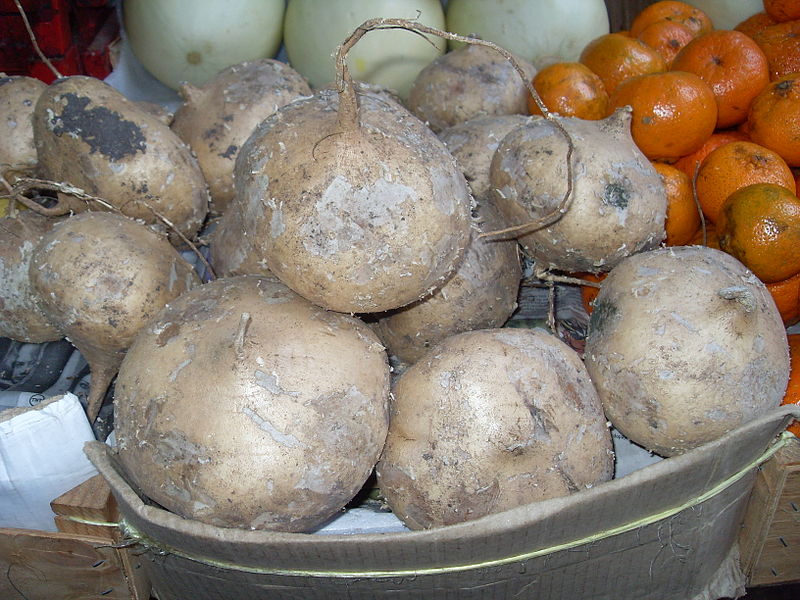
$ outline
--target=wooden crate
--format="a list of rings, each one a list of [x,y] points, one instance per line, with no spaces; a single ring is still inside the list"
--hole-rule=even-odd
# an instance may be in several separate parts
[[[758,474],[744,520],[740,541],[743,569],[748,578],[749,587],[800,581],[800,439],[796,438],[762,466]]]
[[[51,502],[58,532],[0,528],[0,598],[24,598],[28,600],[83,600],[104,598],[116,600],[149,600],[150,586],[140,567],[140,559],[131,549],[114,547],[122,541],[119,530],[114,524],[118,518],[116,504],[107,485],[101,476],[97,475]]]

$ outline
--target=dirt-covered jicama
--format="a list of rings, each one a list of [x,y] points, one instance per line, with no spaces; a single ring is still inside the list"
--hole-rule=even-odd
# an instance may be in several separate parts
[[[15,216],[0,217],[0,336],[24,342],[39,343],[61,339],[62,335],[49,321],[42,311],[30,283],[29,268],[32,253],[43,237],[57,221],[30,211],[19,211]]]
[[[526,82],[532,80],[536,73],[535,67],[520,57],[516,58],[517,65],[523,69],[524,79],[506,58],[491,48],[478,45],[467,45],[436,58],[420,72],[411,88],[408,99],[409,109],[436,132],[469,120],[484,117],[517,114],[528,115]]]
[[[287,64],[273,59],[264,58],[245,62],[228,67],[199,87],[184,83],[179,89],[183,102],[176,112],[171,125],[172,130],[191,147],[197,158],[209,188],[212,213],[221,214],[232,200],[234,192],[233,174],[235,159],[239,149],[259,123],[283,106],[312,92],[305,79]]]
[[[567,495],[612,478],[613,458],[611,437],[598,395],[577,353],[545,330],[507,328],[467,332],[447,338],[401,375],[394,386],[390,430],[377,470],[379,487],[395,513],[413,530],[467,521],[535,501]]]
[[[173,227],[186,237],[192,237],[201,227],[208,211],[208,193],[202,173],[188,146],[162,121],[101,80],[84,76],[72,76],[57,80],[42,92],[37,102],[33,118],[34,139],[37,151],[39,176],[51,181],[69,184],[106,201],[128,216],[158,225],[174,234]],[[63,213],[105,209],[103,204],[85,201],[73,196],[62,195]],[[178,236],[171,235],[172,242],[181,242]]]
[[[319,308],[290,291],[285,285],[253,275],[218,279],[189,291],[165,307],[139,334],[124,359],[116,384],[115,419],[119,456],[126,471],[150,498],[185,518],[226,527],[304,532],[330,518],[355,496],[369,476],[383,446],[388,426],[389,368],[386,353],[374,333],[357,318]]]
[[[518,238],[525,251],[537,264],[537,268],[574,272],[606,272],[623,258],[632,254],[657,247],[665,236],[666,194],[660,176],[635,145],[630,135],[630,109],[626,108],[599,122],[559,116],[533,117],[523,126],[508,134],[497,149],[489,169],[493,197],[512,229],[509,234]]]
[[[491,188],[490,169],[493,156],[499,145],[505,136],[528,121],[530,117],[523,115],[502,115],[475,118],[442,130],[438,135],[453,155],[466,178],[473,195],[478,202],[489,198]]]
[[[117,213],[97,212],[84,212],[66,219],[53,227],[32,251],[29,266],[30,285],[47,320],[80,351],[90,365],[91,381],[87,412],[90,420],[94,420],[107,390],[129,345],[140,328],[167,303],[200,282],[192,268],[166,239],[140,223]]]
[[[385,311],[403,306],[430,294],[454,272],[469,240],[471,197],[465,179],[448,150],[432,131],[403,107],[374,94],[358,94],[345,66],[346,52],[368,29],[360,29],[341,47],[337,60],[340,77],[339,90],[326,90],[283,107],[261,124],[238,152],[235,169],[236,201],[223,217],[211,240],[213,263],[218,274],[263,273],[268,269],[293,290],[318,305],[337,311],[360,313]]]
[[[0,72],[0,175],[12,182],[17,176],[34,174],[37,163],[37,155],[34,143],[32,118],[36,101],[47,85],[38,79],[25,76],[6,76]]]
[[[518,246],[513,240],[491,240],[480,237],[481,232],[491,231],[501,227],[502,221],[496,208],[487,200],[482,200],[476,207],[471,241],[457,270],[436,292],[416,302],[381,316],[373,326],[389,352],[405,363],[412,364],[432,347],[450,335],[470,330],[500,327],[506,322],[516,308],[522,272]]]
[[[785,327],[769,291],[747,268],[729,254],[703,246],[678,246],[639,253],[620,262],[604,280],[591,315],[584,359],[611,422],[629,439],[664,457],[682,453],[712,440],[748,422],[781,403],[789,375],[789,355]]]

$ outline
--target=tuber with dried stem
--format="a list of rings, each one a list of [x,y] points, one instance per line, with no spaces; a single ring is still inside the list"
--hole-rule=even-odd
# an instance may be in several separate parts
[[[533,117],[523,126],[509,133],[498,147],[490,168],[491,194],[511,227],[495,235],[515,236],[539,268],[573,272],[583,271],[596,273],[608,270],[626,256],[657,247],[665,236],[666,193],[660,176],[632,140],[630,133],[631,112],[627,107],[602,120],[592,121],[544,113],[546,117]]]
[[[631,440],[664,457],[684,453],[753,420],[781,403],[789,375],[789,352],[784,324],[768,289],[743,264],[725,252],[702,246],[675,246],[639,253],[620,262],[604,279],[590,318],[584,360],[612,424]]]
[[[235,166],[236,204],[223,217],[211,240],[213,263],[219,274],[270,271],[300,295],[330,310],[362,313],[387,311],[417,301],[442,285],[457,267],[469,239],[471,199],[466,181],[446,147],[429,128],[405,109],[374,94],[358,94],[344,62],[350,48],[369,30],[395,26],[425,33],[439,32],[414,22],[397,19],[376,19],[363,24],[344,42],[337,53],[338,91],[322,90],[313,96],[283,107],[261,124],[240,150]]]
[[[359,319],[319,308],[289,290],[285,285],[256,276],[222,278],[189,291],[166,306],[138,335],[122,363],[115,390],[115,417],[119,457],[126,471],[149,497],[182,517],[225,527],[282,531],[307,531],[336,514],[362,488],[381,452],[388,427],[389,369],[386,353],[373,332]]]
[[[185,83],[178,89],[183,102],[176,112],[171,124],[172,130],[191,147],[195,154],[208,184],[211,198],[211,211],[216,214],[223,213],[232,200],[234,192],[233,171],[238,150],[260,122],[272,114],[279,108],[311,93],[311,89],[303,77],[288,65],[276,60],[264,58],[245,62],[227,67],[200,87]]]

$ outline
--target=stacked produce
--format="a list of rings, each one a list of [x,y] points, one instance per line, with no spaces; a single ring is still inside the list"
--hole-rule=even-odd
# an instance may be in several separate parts
[[[629,31],[609,33],[604,4],[593,0],[553,3],[551,19],[567,6],[592,24],[546,48],[506,44],[480,10],[490,3],[451,0],[446,10],[420,2],[420,20],[397,19],[372,6],[339,37],[340,48],[309,48],[303,18],[326,4],[291,0],[286,10],[285,38],[290,64],[264,58],[238,63],[181,90],[184,101],[169,126],[104,83],[84,77],[62,78],[47,87],[16,79],[1,80],[0,106],[21,124],[16,148],[0,146],[4,194],[0,335],[32,343],[67,337],[89,359],[94,380],[87,413],[93,418],[117,369],[114,403],[119,459],[135,483],[154,501],[185,518],[233,528],[308,531],[327,521],[358,494],[373,473],[389,507],[411,528],[438,527],[602,484],[614,475],[609,421],[633,441],[663,456],[683,453],[716,438],[782,403],[791,371],[786,327],[800,320],[800,212],[793,169],[800,168],[798,77],[789,48],[773,41],[800,19],[777,0],[765,0],[761,30],[717,29],[706,12],[683,2],[655,2],[637,16]],[[503,327],[515,310],[525,259],[542,284],[596,285],[584,357],[551,332]],[[357,54],[365,40],[389,33],[436,40],[411,78],[405,69],[388,89],[367,84],[368,69]],[[202,283],[184,258],[210,259],[210,282]],[[510,3],[506,18],[523,23],[527,3]],[[458,36],[425,23],[446,20]]]

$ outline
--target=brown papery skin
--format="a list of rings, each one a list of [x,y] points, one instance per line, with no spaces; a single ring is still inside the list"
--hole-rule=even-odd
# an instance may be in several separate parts
[[[331,517],[355,496],[369,476],[383,446],[388,426],[389,368],[386,353],[373,332],[357,318],[317,308],[281,284],[255,276],[221,278],[190,291],[164,309],[139,335],[123,362],[116,385],[115,418],[119,455],[125,470],[150,498],[185,518],[223,527],[305,532]]]
[[[81,353],[89,364],[92,377],[87,411],[90,419],[94,421],[107,388],[117,371],[126,350],[144,324],[169,302],[200,282],[196,273],[167,240],[136,221],[115,213],[85,212],[66,219],[44,236],[33,252],[29,270],[31,286],[41,299],[41,307],[46,317]]]

